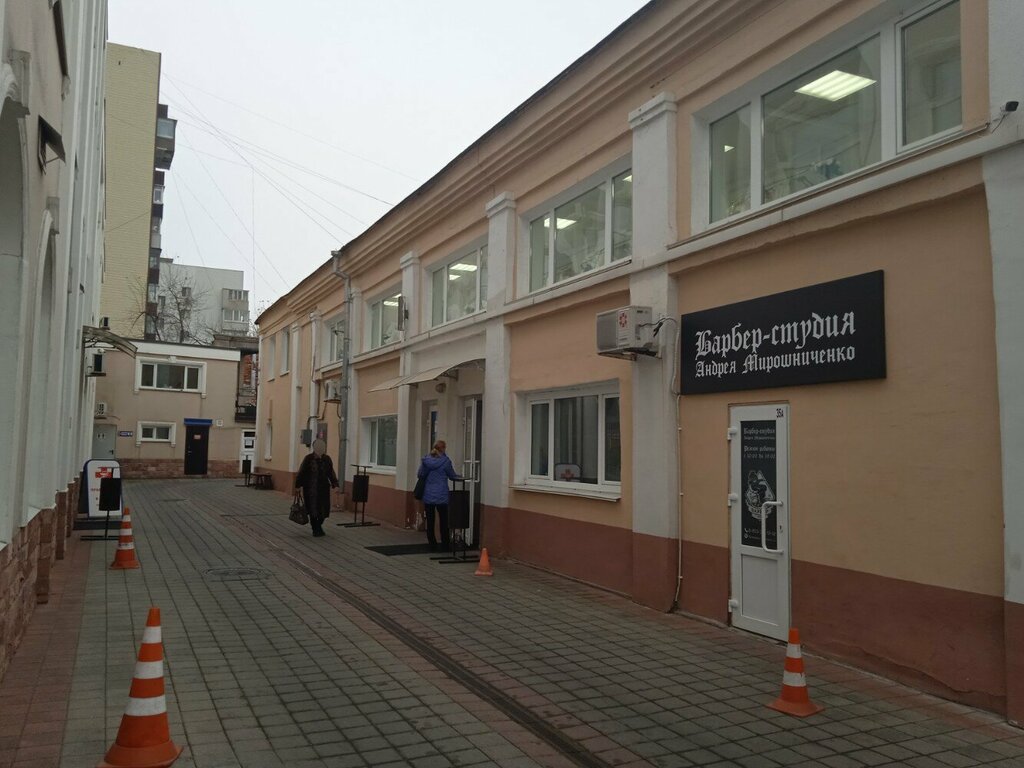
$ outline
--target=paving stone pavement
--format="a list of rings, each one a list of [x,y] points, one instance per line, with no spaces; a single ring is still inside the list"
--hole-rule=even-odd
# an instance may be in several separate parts
[[[269,768],[276,766],[622,766],[803,766],[1024,767],[1024,731],[1006,726],[998,716],[948,702],[822,659],[805,656],[812,696],[826,711],[807,719],[790,718],[765,707],[780,691],[784,646],[721,627],[643,609],[627,599],[508,561],[496,561],[494,578],[473,577],[473,565],[440,565],[424,555],[385,557],[364,548],[371,545],[420,542],[422,534],[385,527],[342,528],[327,522],[328,535],[318,540],[287,520],[288,496],[238,487],[234,480],[129,481],[125,489],[142,570],[110,571],[114,543],[81,544],[92,548],[60,764],[68,768],[95,766],[117,734],[149,605],[161,607],[172,739],[187,749],[175,766]]]

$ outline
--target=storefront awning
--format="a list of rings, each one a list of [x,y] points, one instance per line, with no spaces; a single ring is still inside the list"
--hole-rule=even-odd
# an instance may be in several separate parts
[[[134,358],[137,352],[137,347],[131,342],[105,328],[83,326],[83,347],[109,347],[125,353]]]
[[[370,389],[370,392],[393,389],[406,384],[411,385],[430,381],[438,378],[468,363],[474,362],[475,358],[462,361],[448,365],[431,368],[418,373],[408,375],[387,380]]]
[[[386,380],[373,387],[368,390],[370,392],[385,391],[399,386],[402,381],[405,377],[403,376],[399,376],[394,378]]]

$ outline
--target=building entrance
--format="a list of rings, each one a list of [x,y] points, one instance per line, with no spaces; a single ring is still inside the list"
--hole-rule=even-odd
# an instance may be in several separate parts
[[[733,626],[780,640],[787,639],[790,620],[790,530],[788,405],[733,406],[730,410],[730,492],[728,496],[731,524],[731,589],[730,608]]]

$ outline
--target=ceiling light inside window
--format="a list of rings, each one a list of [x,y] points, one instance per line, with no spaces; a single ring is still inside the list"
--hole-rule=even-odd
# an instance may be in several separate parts
[[[463,276],[460,274],[449,274],[449,280],[452,281],[460,279]]]
[[[734,148],[734,146],[728,145],[724,145],[723,147],[723,151],[727,153],[728,152],[732,151]]]
[[[838,70],[837,69],[797,89],[795,92],[834,102],[838,101],[871,85],[875,84],[875,80]]]
[[[622,178],[623,183],[624,182],[631,182],[632,180],[632,176],[631,174]]]
[[[577,223],[577,220],[561,218],[556,219],[556,228],[560,230],[564,229]],[[550,219],[544,219],[544,227],[549,229],[550,225]]]
[[[466,272],[472,272],[477,270],[477,266],[474,264],[460,263],[456,263],[448,267],[452,270]]]
[[[384,300],[383,303],[384,306],[393,307],[397,307],[398,305],[398,301],[396,300]]]

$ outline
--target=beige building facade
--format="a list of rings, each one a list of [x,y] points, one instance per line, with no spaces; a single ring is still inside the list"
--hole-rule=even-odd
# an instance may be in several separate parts
[[[36,604],[49,601],[52,571],[63,558],[78,495],[78,476],[89,450],[94,388],[85,366],[91,329],[97,325],[103,255],[104,165],[103,90],[107,25],[107,3],[96,0],[66,0],[60,3],[0,2],[0,347],[5,363],[0,372],[0,571],[0,677],[23,639]]]
[[[235,419],[242,353],[237,349],[139,341],[135,358],[120,354],[111,354],[106,373],[97,383],[92,457],[117,459],[124,477],[163,478],[189,476],[239,477],[243,453],[251,452],[255,434],[252,425]]]
[[[110,43],[107,47],[106,77],[107,161],[106,256],[101,307],[109,329],[123,337],[157,339],[158,305],[163,209],[164,175],[174,157],[175,121],[168,117],[166,105],[159,104],[161,53]]]
[[[443,437],[472,494],[469,538],[490,551],[611,589],[659,610],[679,610],[777,640],[797,625],[808,648],[1024,722],[1024,508],[1011,482],[1024,468],[1024,348],[1024,268],[1019,257],[1024,199],[1024,131],[1017,107],[1024,7],[1008,0],[858,0],[810,3],[689,0],[649,4],[260,316],[259,465],[287,488],[304,452],[299,430],[322,421],[334,458],[370,466],[369,514],[396,525],[413,523],[415,468],[433,439]]]

